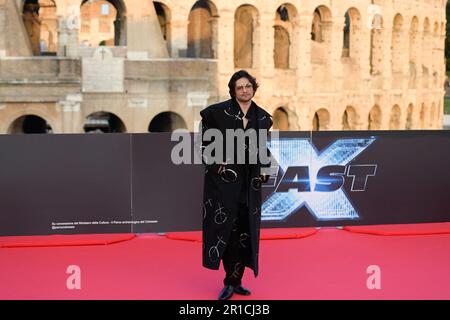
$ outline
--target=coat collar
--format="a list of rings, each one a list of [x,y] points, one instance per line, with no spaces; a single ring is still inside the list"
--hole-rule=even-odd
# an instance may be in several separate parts
[[[241,120],[244,115],[244,114],[239,104],[235,98],[233,98],[230,100],[231,104],[231,111],[232,109],[234,115],[237,115]],[[251,119],[256,112],[257,106],[255,102],[251,100],[251,104],[245,116],[247,119]]]
[[[272,122],[270,114],[269,114],[258,106],[253,100],[246,115],[248,122],[247,128],[252,128],[256,129],[261,128],[270,128]],[[236,99],[232,98],[226,102],[225,110],[223,110],[225,114],[227,119],[235,121],[235,128],[242,126],[242,119],[244,115]]]

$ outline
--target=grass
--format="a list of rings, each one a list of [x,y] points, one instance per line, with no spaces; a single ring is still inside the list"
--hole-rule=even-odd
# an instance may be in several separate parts
[[[450,114],[450,98],[445,98],[444,101],[444,114]]]

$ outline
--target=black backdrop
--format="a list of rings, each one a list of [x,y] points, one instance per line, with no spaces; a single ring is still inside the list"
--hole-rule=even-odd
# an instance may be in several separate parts
[[[146,134],[58,135],[0,135],[1,154],[0,159],[0,236],[21,235],[183,231],[200,230],[202,213],[203,166],[196,164],[174,165],[171,160],[171,150],[178,142],[171,141],[170,133]],[[438,222],[450,221],[450,203],[448,195],[450,184],[450,132],[442,131],[360,131],[354,132],[282,132],[280,138],[307,140],[318,155],[324,152],[337,140],[373,138],[373,142],[345,166],[376,166],[376,175],[368,176],[364,191],[352,189],[353,178],[349,175],[341,175],[344,183],[341,189],[358,214],[357,218],[320,219],[313,215],[307,203],[300,206],[282,221],[263,221],[263,227],[329,226]],[[270,186],[265,185],[262,199],[267,200],[273,195],[283,178],[283,171],[279,169]]]

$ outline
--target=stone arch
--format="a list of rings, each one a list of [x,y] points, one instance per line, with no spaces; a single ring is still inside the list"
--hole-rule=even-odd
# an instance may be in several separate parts
[[[444,114],[443,105],[443,100],[440,100],[438,104],[437,113],[436,117],[437,125],[440,128],[442,128],[443,123],[443,119],[442,118]]]
[[[422,52],[421,65],[422,63],[422,88],[429,88],[430,77],[433,75],[432,63],[433,45],[433,35],[432,33],[430,19],[426,17],[423,24],[422,44],[421,48]]]
[[[413,89],[417,87],[417,76],[420,70],[419,62],[420,46],[419,19],[415,15],[411,21],[410,27],[409,42],[409,89]]]
[[[92,113],[86,117],[86,120],[83,127],[85,133],[123,133],[127,132],[126,126],[122,120],[118,116],[113,113],[104,111],[98,111]]]
[[[426,65],[422,64],[422,88],[427,89],[429,88],[429,84],[430,74],[429,68]]]
[[[167,112],[162,112],[156,115],[151,121],[148,127],[148,132],[171,132],[177,129],[188,129],[185,121],[179,114],[169,111],[165,111]]]
[[[235,68],[256,68],[259,55],[259,11],[252,5],[245,4],[237,8],[235,13],[234,28],[234,64]]]
[[[400,107],[397,104],[392,107],[390,115],[389,128],[391,130],[398,130],[400,129],[401,111]]]
[[[359,63],[360,58],[361,54],[361,49],[360,47],[362,43],[361,39],[361,15],[357,9],[352,7],[346,11],[345,15],[344,36],[342,53],[342,57],[346,57],[351,58],[353,62]]]
[[[433,29],[433,35],[435,36],[439,36],[439,31],[440,33],[439,27],[439,23],[436,21],[435,21]]]
[[[431,23],[429,18],[427,17],[424,18],[423,28],[423,32],[426,33],[431,33]]]
[[[157,1],[153,1],[154,6],[160,27],[163,38],[165,40],[166,44],[169,54],[171,53],[171,38],[172,40],[171,31],[171,11],[169,7],[165,4],[163,2]]]
[[[436,105],[434,101],[431,106],[430,113],[429,121],[429,125],[432,129],[433,128],[435,127],[437,122],[436,119]]]
[[[56,55],[58,24],[56,11],[58,10],[54,0],[23,0],[21,9],[24,25],[27,33],[29,37],[32,51],[34,56],[45,55]]]
[[[421,129],[425,129],[426,125],[426,119],[427,109],[428,109],[425,103],[424,104],[423,102],[420,110],[419,121],[420,127]]]
[[[275,31],[274,34],[275,43],[274,46],[274,67],[278,69],[289,69],[289,59],[290,39],[289,32],[282,26],[277,25],[273,27]]]
[[[189,14],[188,35],[188,45],[187,56],[197,58],[216,58],[217,42],[217,28],[218,16],[216,7],[211,1],[203,0],[198,0],[193,6]]]
[[[439,24],[440,23],[436,22],[434,24],[434,28],[432,38],[433,45],[432,52],[432,72],[433,84],[433,88],[438,88],[439,86],[440,73],[441,65],[441,40],[439,32],[440,32],[439,28]]]
[[[330,125],[330,114],[328,110],[324,108],[320,108],[322,109],[317,110],[314,115],[313,117],[312,128],[313,131],[319,131],[328,130]]]
[[[412,130],[413,128],[414,123],[413,122],[413,118],[414,106],[411,102],[408,106],[407,111],[406,122],[405,129],[408,130]]]
[[[296,44],[298,43],[297,34],[297,29],[296,25],[298,25],[297,21],[298,17],[297,10],[292,4],[286,3],[278,7],[275,15],[274,36],[274,64],[275,68],[283,69],[296,68],[297,66],[297,51]]]
[[[53,130],[49,123],[43,118],[33,113],[29,113],[18,117],[10,124],[7,132],[10,134],[42,134],[53,133]]]
[[[272,119],[273,119],[273,129],[283,131],[288,131],[289,129],[289,117],[288,113],[285,109],[284,107],[279,107],[274,111]]]
[[[385,55],[384,51],[385,43],[386,33],[384,29],[384,22],[382,16],[378,14],[373,16],[372,26],[370,40],[370,47],[371,45],[370,54],[370,73],[375,76],[383,74]]]
[[[418,36],[418,35],[413,33],[419,33],[419,18],[417,16],[413,16],[411,19],[410,28],[409,28],[411,33],[410,34],[410,38],[412,38],[412,36]],[[411,41],[416,40],[418,39],[411,39]],[[410,52],[411,54],[411,49]]]
[[[311,62],[314,63],[324,64],[328,62],[331,54],[332,40],[332,15],[331,10],[326,6],[322,5],[315,8],[313,15],[311,31]]]
[[[49,45],[52,40],[52,34],[49,29],[48,26],[44,25],[41,25],[40,36],[40,53],[41,55],[45,55],[48,51],[49,53]]]
[[[343,114],[342,119],[342,130],[356,130],[358,125],[358,115],[354,107],[350,106],[347,106]]]
[[[382,113],[381,109],[378,105],[374,105],[376,106],[373,106],[369,113],[368,118],[368,130],[379,130],[381,129],[382,117]]]
[[[48,55],[55,56],[57,51],[58,35],[58,25],[57,8],[56,4],[54,0],[41,0],[42,4],[39,6],[41,7],[40,14],[42,18],[41,33],[41,41],[43,40],[46,44],[46,50],[41,50],[41,55]]]
[[[394,19],[393,26],[392,42],[391,46],[392,50],[392,62],[391,64],[392,74],[401,74],[403,70],[402,69],[405,58],[402,58],[406,55],[404,53],[407,49],[407,44],[404,36],[405,32],[404,25],[404,20],[401,14],[397,14]]]
[[[87,0],[82,0],[80,8],[81,22],[79,37],[79,42],[87,42],[94,47],[101,45],[116,46],[126,46],[126,16],[127,12],[124,0],[101,0],[91,3]],[[95,17],[98,21],[100,31],[99,35],[94,35],[90,26]],[[100,16],[96,16],[98,12],[100,12]]]

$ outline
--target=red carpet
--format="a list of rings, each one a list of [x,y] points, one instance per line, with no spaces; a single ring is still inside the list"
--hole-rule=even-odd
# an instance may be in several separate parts
[[[231,299],[247,300],[258,299],[450,299],[450,234],[382,237],[373,235],[349,232],[332,228],[323,228],[313,235],[299,239],[261,240],[260,261],[260,275],[255,279],[250,271],[246,271],[243,283],[254,292],[249,297],[235,296]],[[201,268],[201,242],[172,240],[163,236],[141,235],[131,240],[108,245],[91,245],[87,246],[0,248],[0,299],[215,299],[222,286],[223,272]],[[79,266],[81,271],[81,290],[69,290],[65,284],[69,276],[66,272],[70,265]],[[381,273],[381,290],[369,290],[366,284],[370,276],[366,269],[373,265],[379,266]]]

